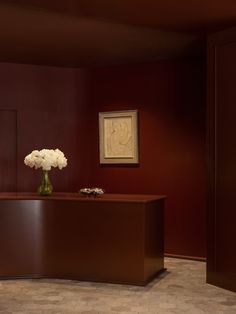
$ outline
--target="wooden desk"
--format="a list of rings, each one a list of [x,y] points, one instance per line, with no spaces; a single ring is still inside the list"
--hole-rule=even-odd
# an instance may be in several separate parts
[[[40,197],[35,194],[13,193],[0,193],[0,278],[62,278],[82,280],[144,285],[164,269],[163,220],[164,196],[136,195],[111,195],[106,194],[97,198],[90,198],[82,197],[77,194],[63,193],[55,193],[49,197]]]

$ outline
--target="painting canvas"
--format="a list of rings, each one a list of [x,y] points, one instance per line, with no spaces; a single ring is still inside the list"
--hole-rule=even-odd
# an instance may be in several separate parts
[[[99,113],[99,124],[100,146],[100,163],[138,163],[138,151],[137,118],[137,110],[126,110],[128,111],[104,112]]]

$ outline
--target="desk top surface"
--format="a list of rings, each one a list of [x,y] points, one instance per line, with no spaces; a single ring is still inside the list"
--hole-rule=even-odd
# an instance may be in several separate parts
[[[36,193],[8,192],[0,192],[0,200],[62,200],[73,201],[106,202],[112,201],[115,202],[149,202],[156,201],[161,199],[165,199],[167,197],[164,195],[154,195],[132,194],[105,194],[100,196],[94,197],[83,196],[78,193],[59,193],[55,192],[50,196],[41,196]]]

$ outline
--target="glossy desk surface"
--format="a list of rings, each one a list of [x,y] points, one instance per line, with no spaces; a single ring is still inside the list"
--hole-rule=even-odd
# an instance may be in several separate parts
[[[41,196],[36,193],[29,193],[21,192],[17,193],[15,192],[8,193],[10,192],[0,192],[0,200],[37,200],[66,200],[71,201],[69,200],[77,201],[75,200],[81,201],[112,202],[110,201],[121,202],[150,202],[166,198],[166,196],[162,195],[152,195],[132,194],[105,194],[100,196],[94,197],[83,196],[78,193],[59,193],[55,192],[50,196]]]

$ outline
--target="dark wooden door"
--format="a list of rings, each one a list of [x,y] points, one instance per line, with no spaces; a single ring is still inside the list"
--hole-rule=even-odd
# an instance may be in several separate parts
[[[236,292],[236,184],[236,28],[225,31],[209,36],[208,45],[208,65],[209,81],[208,92],[209,142],[209,192],[208,215],[208,243],[207,282]]]
[[[7,192],[16,191],[17,187],[17,112],[12,110],[0,110],[0,191],[2,192],[9,191]]]

